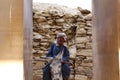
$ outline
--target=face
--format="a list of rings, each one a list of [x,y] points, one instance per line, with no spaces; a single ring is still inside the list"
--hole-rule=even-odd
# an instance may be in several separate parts
[[[58,37],[57,41],[59,45],[63,45],[65,41],[64,37]]]

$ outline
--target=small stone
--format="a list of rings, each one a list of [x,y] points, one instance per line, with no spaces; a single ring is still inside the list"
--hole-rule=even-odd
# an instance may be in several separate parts
[[[56,22],[59,23],[63,23],[64,21],[64,19],[57,19]]]
[[[85,20],[90,21],[92,20],[92,13],[89,14],[85,16],[84,17]]]
[[[77,37],[76,39],[76,43],[80,44],[85,43],[87,43],[89,41],[87,37]]]
[[[83,28],[79,28],[78,27],[77,32],[76,34],[80,35],[84,35],[88,32]]]
[[[42,39],[44,37],[42,35],[38,34],[32,37],[35,39]]]
[[[86,23],[88,24],[86,24],[88,27],[92,27],[92,21],[87,21]]]

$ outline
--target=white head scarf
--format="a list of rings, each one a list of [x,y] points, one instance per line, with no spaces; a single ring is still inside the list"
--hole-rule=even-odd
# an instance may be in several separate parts
[[[59,37],[63,37],[65,40],[66,42],[67,37],[65,33],[61,32],[63,33],[58,33],[57,35],[57,39]]]

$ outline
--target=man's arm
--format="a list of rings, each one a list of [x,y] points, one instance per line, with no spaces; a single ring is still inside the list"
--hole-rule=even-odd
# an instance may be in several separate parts
[[[53,57],[53,49],[55,45],[54,42],[50,47],[50,49],[49,49],[47,54],[46,57]]]

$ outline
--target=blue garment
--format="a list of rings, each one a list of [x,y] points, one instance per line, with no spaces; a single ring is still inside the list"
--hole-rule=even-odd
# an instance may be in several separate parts
[[[50,48],[47,55],[45,56],[50,57],[55,57],[61,50],[65,50],[64,51],[62,59],[63,61],[67,61],[68,63],[69,59],[70,54],[69,56],[69,51],[67,47],[65,46],[58,46],[57,44],[53,43]],[[66,63],[62,64],[62,73],[63,79],[65,79],[69,77],[70,75],[70,69],[69,64],[64,64]],[[51,80],[50,69],[50,63],[49,63],[44,67],[43,72],[43,80]]]

